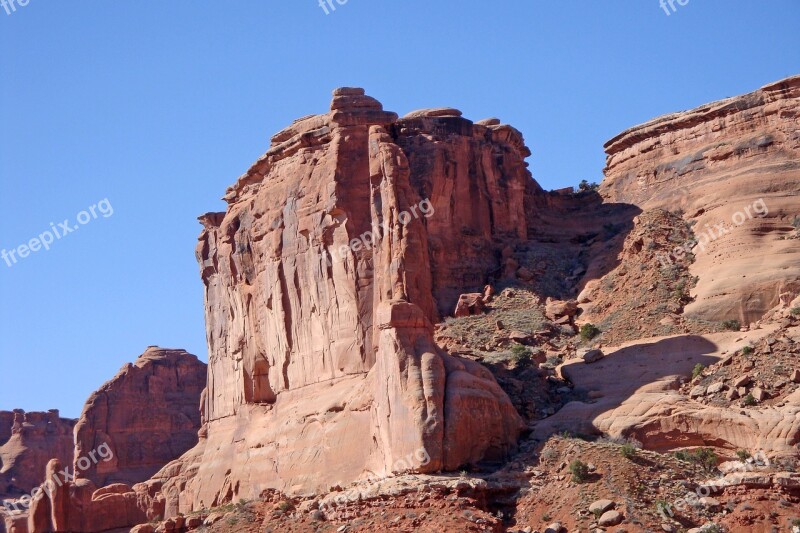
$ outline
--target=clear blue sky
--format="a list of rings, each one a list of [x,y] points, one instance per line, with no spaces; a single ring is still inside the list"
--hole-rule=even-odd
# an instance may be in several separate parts
[[[326,111],[334,86],[360,86],[400,115],[421,107],[454,106],[475,120],[495,115],[521,129],[532,151],[531,170],[543,187],[554,188],[602,178],[603,142],[624,129],[655,116],[756,89],[763,84],[800,72],[800,1],[691,0],[667,17],[656,0],[538,1],[349,0],[327,16],[314,0],[162,1],[32,0],[9,16],[0,7],[0,248],[14,249],[50,228],[107,198],[114,215],[96,219],[9,267],[0,259],[0,410],[60,408],[64,415],[77,416],[87,396],[151,344],[185,348],[206,360],[201,283],[194,255],[200,213],[224,209],[223,192],[268,146],[270,136],[299,116]]]

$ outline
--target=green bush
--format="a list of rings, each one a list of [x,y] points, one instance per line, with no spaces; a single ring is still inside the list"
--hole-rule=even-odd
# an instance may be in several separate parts
[[[751,457],[751,454],[747,451],[741,449],[736,451],[736,454],[740,461],[744,462]]]
[[[588,479],[589,473],[588,465],[581,461],[576,459],[571,462],[569,466],[569,470],[572,475],[572,479],[577,483],[582,483]]]
[[[705,470],[710,471],[714,470],[716,468],[718,461],[718,457],[714,451],[710,449],[705,448],[692,452],[682,450],[675,452],[675,458],[683,461],[695,463],[701,465]]]
[[[526,347],[520,344],[514,344],[511,348],[511,358],[514,363],[518,366],[525,366],[531,363],[531,351]]]
[[[742,403],[746,406],[754,406],[757,404],[757,400],[755,398],[752,394],[753,393],[748,393],[744,398]]]
[[[790,313],[795,316],[800,316],[800,307],[795,307],[790,310]]]
[[[753,353],[754,351],[754,349],[750,346],[746,346],[742,348],[741,353],[744,355],[749,355]]]
[[[582,192],[593,191],[599,189],[599,185],[595,182],[591,182],[591,183],[584,179],[579,183],[578,187],[578,191]]]
[[[588,341],[594,338],[601,333],[601,330],[591,323],[588,323],[581,326],[580,331],[580,336],[583,341]]]
[[[741,327],[740,321],[736,320],[727,320],[722,322],[722,327],[725,329],[733,331],[739,331]]]
[[[627,459],[631,459],[636,456],[637,450],[634,445],[630,443],[626,443],[621,446],[620,451],[621,455]]]
[[[700,363],[697,363],[694,367],[692,371],[692,379],[694,379],[701,375],[704,370],[705,370],[706,366]]]
[[[696,462],[702,466],[706,470],[710,471],[715,469],[718,463],[718,456],[713,450],[704,448],[699,450],[695,453]]]

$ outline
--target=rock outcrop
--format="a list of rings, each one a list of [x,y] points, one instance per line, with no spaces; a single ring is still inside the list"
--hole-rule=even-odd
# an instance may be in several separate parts
[[[523,160],[529,153],[518,131],[506,125],[479,126],[450,110],[421,111],[399,120],[361,89],[336,89],[329,114],[304,117],[273,137],[271,149],[227,192],[228,212],[205,214],[197,253],[205,289],[207,331],[210,355],[201,444],[156,476],[166,481],[167,515],[241,498],[253,498],[269,488],[294,493],[320,491],[364,477],[408,470],[426,471],[449,470],[487,458],[500,458],[512,450],[521,427],[521,420],[491,374],[479,364],[452,357],[437,347],[432,338],[433,323],[453,309],[459,294],[484,287],[488,272],[499,267],[503,242],[526,238],[524,192],[534,184]]]
[[[198,432],[201,426],[199,406],[202,392],[205,387],[207,366],[193,355],[183,350],[178,350],[150,347],[133,362],[125,365],[117,375],[90,396],[76,425],[74,453],[62,464],[73,464],[78,477],[90,480],[98,487],[119,483],[131,485],[147,480],[165,465],[193,447],[198,441]],[[104,443],[113,457],[109,460],[84,462],[89,468],[80,468],[78,462],[96,452]]]
[[[644,209],[681,209],[692,223],[698,244],[692,250],[696,259],[690,272],[700,278],[693,292],[696,300],[685,308],[687,316],[708,320],[737,319],[744,325],[757,321],[769,310],[782,302],[786,304],[800,293],[800,241],[794,226],[800,218],[800,204],[797,196],[800,186],[800,75],[765,86],[752,93],[716,102],[688,111],[663,116],[623,132],[606,143],[607,163],[600,192],[606,200],[634,204]]]
[[[51,458],[56,458],[68,464],[72,462],[73,444],[73,429],[77,421],[60,417],[57,409],[46,412],[26,412],[22,410],[16,410],[12,412],[0,411],[0,499],[18,497],[28,493],[35,487],[42,483],[45,466]]]

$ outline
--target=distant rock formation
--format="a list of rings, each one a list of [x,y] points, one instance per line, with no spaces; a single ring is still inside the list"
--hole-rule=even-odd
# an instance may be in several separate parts
[[[696,260],[690,271],[700,279],[693,293],[696,301],[685,308],[687,316],[716,321],[735,319],[746,325],[758,320],[771,308],[800,294],[800,245],[793,222],[800,219],[800,205],[797,195],[800,188],[800,75],[765,86],[752,93],[708,104],[689,111],[666,115],[627,130],[606,143],[607,163],[600,193],[608,200],[634,204],[644,209],[661,208],[672,210],[682,209],[685,217],[694,222],[694,231],[702,245],[694,248]]]
[[[200,398],[206,382],[206,364],[184,350],[178,350],[149,347],[135,362],[126,364],[117,375],[90,396],[75,427],[75,453],[65,464],[75,463],[74,469],[79,478],[89,479],[99,487],[117,483],[132,485],[147,480],[167,463],[178,457],[197,443],[200,426]],[[79,468],[77,462],[105,443],[113,454],[112,460],[94,462],[86,469]]]
[[[52,410],[45,412],[26,412],[20,409],[12,412],[0,411],[0,499],[26,495],[43,481],[44,467],[51,458],[56,458],[68,464],[72,462],[73,444],[73,431],[76,421],[59,417],[59,410]]]

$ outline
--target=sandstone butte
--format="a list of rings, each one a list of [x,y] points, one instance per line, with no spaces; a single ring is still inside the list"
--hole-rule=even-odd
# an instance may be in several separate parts
[[[74,475],[72,499],[72,513],[69,531],[102,530],[107,523],[128,523],[146,519],[145,514],[132,502],[121,497],[114,501],[120,505],[112,506],[112,517],[107,518],[110,495],[103,500],[102,495],[131,492],[130,486],[147,480],[168,462],[179,457],[197,443],[200,426],[199,400],[206,383],[206,365],[185,351],[149,347],[134,363],[125,365],[116,376],[89,397],[78,420],[60,419],[56,410],[46,413],[0,412],[0,462],[0,498],[12,500],[31,493],[34,488],[57,474],[63,486]],[[28,517],[23,512],[4,516],[7,523],[0,522],[0,531],[26,531]],[[103,453],[110,459],[80,462],[81,458],[98,457],[97,449],[104,444]],[[49,531],[40,517],[34,531]],[[92,497],[100,498],[105,506],[98,511]],[[49,463],[59,468],[45,471]]]
[[[143,417],[128,395],[153,381],[126,378],[132,366],[115,378],[131,384],[112,401],[103,388],[92,397],[76,427],[76,455],[111,437],[121,459],[35,501],[27,518],[5,519],[7,531],[104,531],[166,518],[158,532],[214,523],[223,516],[205,510],[233,502],[281,496],[325,503],[330,489],[386,476],[398,479],[391,499],[407,481],[432,490],[484,490],[495,481],[449,481],[438,474],[488,462],[503,466],[502,495],[515,485],[540,488],[516,497],[516,524],[542,511],[555,512],[551,495],[579,504],[562,467],[548,466],[547,451],[567,459],[579,451],[605,457],[602,445],[562,444],[555,435],[565,430],[639,440],[648,451],[711,446],[727,461],[740,449],[763,452],[777,462],[796,457],[800,431],[800,374],[769,384],[768,360],[798,352],[800,325],[791,310],[800,308],[800,248],[794,216],[800,215],[800,77],[792,77],[744,95],[656,119],[621,133],[606,144],[605,178],[597,192],[543,191],[532,178],[524,158],[531,155],[519,131],[492,118],[473,123],[453,108],[422,109],[400,118],[358,88],[335,89],[329,113],[304,117],[273,136],[269,150],[226,192],[227,211],[200,216],[203,227],[196,252],[204,288],[209,361],[200,407],[199,442],[145,480],[178,449],[159,454],[169,432],[189,431],[189,422],[140,428],[155,435],[150,442],[132,438]],[[675,272],[692,283],[660,298],[656,251],[672,249],[671,239],[723,223],[729,228]],[[497,351],[511,337],[524,344],[565,352],[567,361],[508,376],[473,353]],[[552,316],[545,329],[520,332],[491,317],[529,293],[532,308]],[[589,347],[615,338],[590,364],[579,358],[572,336],[585,321],[622,325],[620,332],[604,331]],[[773,487],[796,509],[800,481],[789,472],[771,472],[761,481],[730,481],[737,487]],[[543,391],[557,410],[519,414],[517,406],[525,386]],[[650,512],[629,498],[604,522],[627,523],[632,513],[655,529]],[[653,338],[635,324],[661,308],[665,336]],[[732,228],[733,215],[762,199],[770,211]],[[738,386],[764,403],[754,407],[724,399],[719,393]],[[461,302],[472,302],[462,313],[470,326],[439,343],[458,323],[445,321]],[[732,531],[756,530],[746,508],[727,517]],[[477,344],[469,338],[484,314],[494,333]],[[558,517],[569,530],[587,525],[566,510]],[[66,459],[55,457],[41,472],[51,480]],[[284,511],[267,512],[264,524],[280,524]],[[715,325],[727,320],[744,330],[721,332]],[[353,516],[335,508],[326,518],[343,521]],[[688,523],[697,524],[712,511],[695,510]],[[634,288],[650,298],[630,306]],[[176,411],[193,421],[188,399]],[[697,361],[708,367],[687,383]],[[756,348],[751,358],[741,355],[744,344]],[[778,506],[764,516],[788,517]],[[594,476],[614,476],[600,464]],[[639,463],[619,464],[625,475]],[[486,524],[500,523],[492,515],[483,515]],[[154,402],[166,401],[163,385]]]

